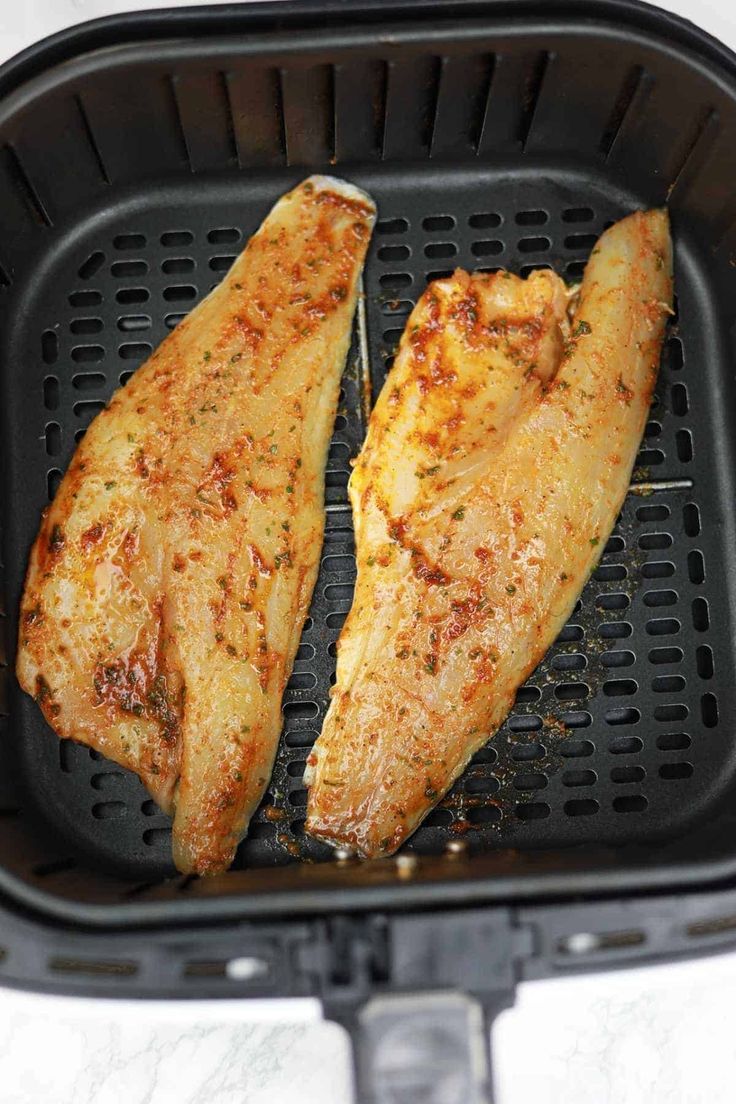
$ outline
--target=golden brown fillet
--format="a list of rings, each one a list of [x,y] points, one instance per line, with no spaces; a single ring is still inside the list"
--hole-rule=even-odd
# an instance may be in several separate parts
[[[672,299],[670,235],[664,210],[632,214],[603,234],[587,266],[570,334],[566,334],[563,285],[555,276],[538,272],[525,283],[506,273],[470,277],[461,272],[429,287],[410,317],[398,355],[373,412],[366,442],[350,482],[358,562],[355,599],[339,641],[336,686],[324,726],[307,765],[309,833],[367,856],[390,854],[410,835],[506,717],[518,689],[557,636],[604,547],[625,496],[656,380],[665,319]]]
[[[279,201],[218,288],[181,323],[90,426],[45,517],[31,555],[21,613],[17,671],[22,687],[35,696],[57,735],[86,743],[139,774],[163,809],[175,807],[174,856],[180,870],[207,873],[227,868],[268,781],[281,725],[281,703],[316,576],[322,539],[324,468],[349,341],[359,279],[375,215],[373,201],[352,186],[328,177],[312,177]]]

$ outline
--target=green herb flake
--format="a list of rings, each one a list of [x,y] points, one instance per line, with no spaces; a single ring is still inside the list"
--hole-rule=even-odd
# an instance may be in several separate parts
[[[452,517],[453,519],[458,521],[463,519],[465,515],[465,506],[460,506],[453,512]]]

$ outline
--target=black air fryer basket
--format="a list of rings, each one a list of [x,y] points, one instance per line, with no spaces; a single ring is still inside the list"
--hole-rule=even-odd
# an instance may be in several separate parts
[[[30,49],[0,70],[0,260],[2,512],[6,643],[0,749],[0,981],[54,991],[151,996],[313,995],[360,1036],[359,1080],[366,1099],[390,1099],[396,1044],[418,1057],[426,1044],[467,1069],[481,1099],[486,1066],[472,1044],[480,1016],[510,1003],[516,979],[733,945],[736,931],[736,599],[735,548],[736,57],[687,23],[628,0],[589,2],[333,2],[139,13],[84,25]],[[86,748],[57,740],[13,678],[17,610],[29,545],[77,441],[111,394],[221,276],[278,196],[312,170],[334,172],[371,191],[380,208],[327,473],[327,528],[319,582],[284,704],[285,725],[271,787],[229,874],[206,881],[177,877],[170,863],[170,826],[135,778]],[[334,644],[350,602],[355,567],[346,480],[365,429],[364,376],[378,392],[412,305],[429,279],[462,268],[526,272],[545,264],[576,281],[601,230],[632,208],[669,203],[675,239],[677,304],[632,489],[599,567],[550,654],[521,690],[511,716],[397,858],[365,863],[342,860],[304,834],[303,767],[324,715],[334,668]]]

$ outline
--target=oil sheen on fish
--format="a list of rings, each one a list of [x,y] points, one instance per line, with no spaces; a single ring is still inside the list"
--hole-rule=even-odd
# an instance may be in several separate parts
[[[163,809],[174,813],[173,842],[175,863],[183,872],[213,873],[227,868],[265,789],[271,770],[281,725],[281,704],[316,577],[323,532],[324,469],[350,337],[359,279],[376,211],[370,198],[350,185],[327,177],[312,177],[280,200],[217,288],[177,327],[89,427],[46,514],[32,550],[21,611],[17,671],[22,688],[35,697],[57,735],[85,743],[138,774]]]
[[[430,285],[410,317],[395,363],[377,402],[350,485],[356,535],[358,574],[353,605],[339,640],[336,686],[323,729],[307,764],[309,833],[369,856],[390,854],[411,834],[508,714],[518,689],[558,635],[603,550],[625,496],[656,380],[665,321],[672,299],[670,236],[666,212],[634,213],[604,233],[587,266],[574,315],[568,325],[564,284],[551,273],[536,273],[524,282],[506,273],[471,276],[461,272]]]

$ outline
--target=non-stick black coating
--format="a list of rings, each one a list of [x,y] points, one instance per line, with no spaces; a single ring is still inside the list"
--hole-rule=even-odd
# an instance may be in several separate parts
[[[373,394],[381,386],[409,310],[429,279],[458,267],[526,271],[544,264],[577,281],[592,245],[604,227],[633,208],[671,198],[677,253],[678,317],[671,322],[659,383],[635,479],[677,482],[676,488],[629,498],[608,548],[569,625],[521,693],[511,717],[406,847],[422,855],[443,855],[449,841],[463,840],[472,853],[494,851],[508,873],[508,849],[549,849],[564,869],[566,845],[618,847],[622,859],[656,841],[674,841],[713,821],[734,783],[732,428],[728,248],[734,99],[693,64],[624,29],[468,20],[464,27],[409,28],[389,47],[363,31],[314,42],[235,45],[224,38],[199,49],[184,43],[98,57],[36,97],[10,119],[0,167],[0,264],[4,280],[3,518],[11,661],[15,618],[27,553],[41,513],[89,420],[178,320],[218,280],[276,198],[310,169],[328,169],[372,192],[380,212],[365,275],[369,368]],[[35,885],[87,902],[117,897],[170,874],[170,827],[136,779],[83,747],[58,742],[11,677],[1,800],[8,820],[6,866]],[[322,721],[334,672],[334,643],[349,603],[355,566],[345,483],[363,434],[359,342],[355,338],[327,471],[328,517],[322,568],[285,705],[285,725],[270,790],[237,857],[236,869],[282,866],[285,890],[297,860],[328,861],[331,851],[304,836],[303,764]],[[657,847],[645,851],[656,868]]]

